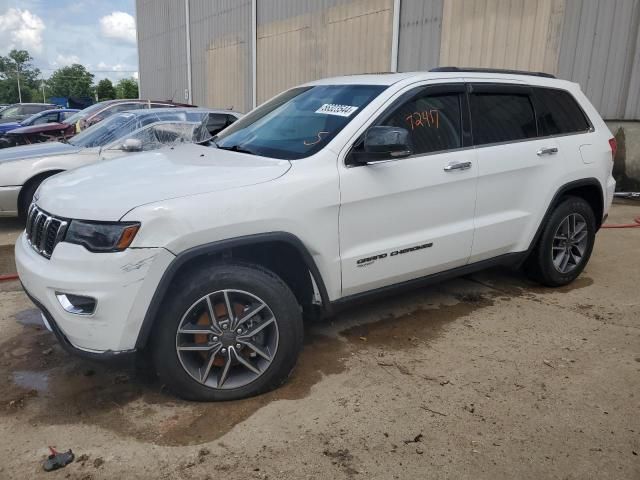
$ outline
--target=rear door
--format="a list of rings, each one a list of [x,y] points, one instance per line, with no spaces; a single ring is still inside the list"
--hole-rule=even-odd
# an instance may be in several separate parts
[[[366,165],[340,165],[341,203],[339,221],[343,295],[349,295],[413,279],[466,264],[471,251],[477,175],[477,168],[470,142],[468,108],[464,84],[455,84],[412,87],[371,124],[406,128],[410,133],[414,149],[412,156]],[[361,140],[356,140],[352,149],[359,149]]]
[[[547,192],[555,187],[551,184],[561,177],[563,170],[563,152],[554,136],[541,137],[534,107],[533,91],[531,87],[509,84],[495,84],[478,83],[469,85],[473,137],[479,170],[474,239],[470,263],[512,252],[526,250],[546,207]]]

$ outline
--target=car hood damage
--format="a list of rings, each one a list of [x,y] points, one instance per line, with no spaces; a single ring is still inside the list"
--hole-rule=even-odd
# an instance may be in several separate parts
[[[273,159],[196,145],[186,145],[137,154],[106,161],[54,176],[44,182],[38,192],[37,206],[50,213],[64,218],[106,221],[118,220],[129,211],[139,206],[171,199],[225,190],[263,183],[277,178],[285,174],[291,167],[290,161]]]
[[[0,150],[0,164],[10,162],[48,156],[70,154],[79,152],[82,148],[69,144],[57,142],[46,142],[36,144],[20,146]]]

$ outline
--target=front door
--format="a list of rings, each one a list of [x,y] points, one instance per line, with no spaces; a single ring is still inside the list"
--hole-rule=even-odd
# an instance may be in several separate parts
[[[413,154],[408,157],[364,165],[340,165],[341,204],[339,221],[343,295],[349,295],[409,280],[467,264],[473,243],[477,173],[474,150],[470,148],[469,119],[464,84],[413,87],[392,104],[373,124],[406,128],[413,143]],[[361,141],[357,141],[352,149],[361,149]]]

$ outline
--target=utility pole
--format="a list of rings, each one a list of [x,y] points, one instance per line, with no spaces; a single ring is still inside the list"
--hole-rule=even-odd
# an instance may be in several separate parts
[[[17,78],[17,82],[19,99],[19,103],[22,103],[21,91],[20,80],[20,69],[19,71],[20,66],[18,62],[16,60]]]
[[[43,103],[46,103],[45,92],[45,88],[44,81],[42,81],[41,84],[43,99]]]

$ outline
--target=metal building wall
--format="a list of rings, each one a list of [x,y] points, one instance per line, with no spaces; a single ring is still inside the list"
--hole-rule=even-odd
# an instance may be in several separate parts
[[[243,112],[250,110],[252,105],[252,84],[251,0],[189,0],[192,71],[192,92],[194,104],[220,108],[231,108]]]
[[[442,26],[443,0],[433,0],[429,1],[419,0],[402,0],[400,8],[399,42],[398,51],[398,71],[412,71],[427,70],[439,66]]]
[[[370,72],[388,71],[390,65],[393,0],[258,0],[257,11],[257,99],[259,103],[289,87],[311,80],[329,76]]]
[[[137,0],[136,5],[140,86],[140,97],[162,100],[171,99],[178,101],[185,101],[184,93],[187,88],[186,33],[185,11],[183,2],[172,0]]]
[[[640,13],[640,0],[567,0],[566,4],[558,69],[558,76],[580,83],[583,90],[605,119],[640,119],[640,37],[639,33]]]
[[[556,72],[559,50],[559,41],[565,0],[445,0],[444,5],[440,60],[441,65],[502,68],[541,71],[552,73]]]

